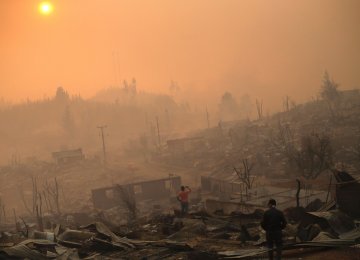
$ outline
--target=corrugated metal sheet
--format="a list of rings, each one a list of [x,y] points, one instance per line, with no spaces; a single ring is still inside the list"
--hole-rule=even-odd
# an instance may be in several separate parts
[[[307,214],[326,220],[330,227],[339,235],[350,231],[354,229],[355,228],[355,224],[352,218],[349,217],[349,216],[342,212],[337,210],[331,210],[333,211],[315,212],[308,212]]]

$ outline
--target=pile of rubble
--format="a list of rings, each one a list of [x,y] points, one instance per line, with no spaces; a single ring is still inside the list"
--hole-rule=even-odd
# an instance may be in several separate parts
[[[28,224],[24,221],[22,225],[18,223],[16,232],[12,231],[2,232],[0,239],[0,259],[144,259],[213,259],[262,257],[266,255],[265,234],[260,227],[263,211],[257,210],[249,214],[238,212],[227,214],[220,212],[209,212],[205,209],[190,212],[187,217],[180,217],[177,211],[171,214],[157,212],[146,216],[140,217],[130,225],[111,226],[105,225],[106,219],[100,221],[94,217],[92,223],[85,225],[75,224],[68,215],[65,220],[57,218],[58,224],[51,224],[41,232],[36,224]],[[357,247],[360,242],[360,223],[339,210],[308,212],[302,208],[290,208],[284,211],[290,223],[284,231],[284,251],[293,250],[301,248],[303,254],[307,248],[315,249],[345,247]]]
[[[0,259],[170,259],[241,259],[265,257],[267,253],[265,233],[259,226],[266,208],[245,202],[225,201],[202,197],[196,199],[194,190],[189,213],[183,217],[176,208],[177,200],[171,200],[171,188],[179,186],[181,181],[179,177],[169,176],[168,178],[143,182],[139,182],[93,190],[93,202],[96,209],[70,214],[47,215],[25,218],[18,218],[14,215],[16,225],[0,225]],[[282,208],[289,223],[283,233],[285,255],[298,256],[321,249],[347,248],[360,255],[360,239],[359,182],[346,172],[339,172],[335,174],[336,182],[336,200],[325,203],[318,200],[312,201],[304,208],[299,206]],[[169,203],[162,203],[166,196]],[[150,195],[157,195],[153,199]]]
[[[67,228],[63,229],[61,225],[57,225],[54,229],[48,230],[41,232],[34,230],[26,235],[22,232],[15,233],[3,232],[1,238],[1,250],[0,259],[59,259],[63,260],[68,259],[157,259],[164,257],[178,253],[187,252],[191,252],[192,248],[184,242],[177,242],[166,239],[151,241],[136,239],[131,239],[117,235],[101,222],[94,222],[94,223],[74,229]],[[148,226],[143,229],[148,229]]]

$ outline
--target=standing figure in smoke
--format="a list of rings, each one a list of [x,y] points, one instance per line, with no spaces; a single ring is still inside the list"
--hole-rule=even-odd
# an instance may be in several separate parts
[[[191,189],[187,186],[181,186],[181,190],[178,194],[177,198],[179,201],[181,205],[181,212],[182,216],[185,216],[188,212],[189,202],[188,200],[189,194],[191,191]]]
[[[266,232],[266,239],[269,250],[269,260],[273,260],[273,253],[274,243],[276,247],[277,260],[281,260],[282,246],[282,230],[286,227],[287,223],[283,213],[280,210],[276,209],[276,202],[274,199],[270,199],[268,203],[269,209],[264,213],[262,223],[261,221],[261,226]]]

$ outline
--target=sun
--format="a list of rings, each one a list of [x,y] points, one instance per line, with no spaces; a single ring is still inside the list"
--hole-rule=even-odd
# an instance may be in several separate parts
[[[53,9],[53,5],[49,2],[44,1],[39,4],[39,12],[44,15],[48,15],[52,13]]]

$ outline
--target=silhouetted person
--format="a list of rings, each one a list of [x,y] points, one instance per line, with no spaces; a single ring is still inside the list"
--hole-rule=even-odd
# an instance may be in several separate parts
[[[181,186],[181,190],[178,194],[178,197],[177,197],[181,205],[181,213],[183,217],[186,213],[187,215],[189,205],[188,198],[189,194],[191,191],[191,189],[187,186]]]
[[[274,243],[276,247],[277,260],[281,260],[282,246],[282,230],[286,227],[287,223],[283,213],[280,210],[276,209],[276,202],[274,199],[270,199],[268,203],[269,209],[264,213],[262,223],[261,221],[261,226],[266,232],[266,239],[268,248],[270,249],[269,254],[269,260],[273,260],[273,253]]]

